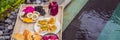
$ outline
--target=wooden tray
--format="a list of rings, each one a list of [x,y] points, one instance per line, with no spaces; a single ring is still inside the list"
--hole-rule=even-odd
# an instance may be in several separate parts
[[[27,6],[38,6],[40,5],[32,4],[22,4],[20,7],[17,17],[16,23],[14,28],[12,36],[14,33],[23,33],[25,29],[26,29],[32,32],[33,34],[35,32],[34,28],[34,24],[36,23],[25,23],[22,21],[21,21],[19,17],[22,10]],[[57,15],[53,17],[57,18],[60,23],[60,27],[61,27],[59,32],[57,34],[60,40],[62,40],[62,30],[63,18],[63,10],[64,10],[63,6],[60,5],[59,7],[59,11]],[[46,13],[45,17],[51,17],[48,13],[48,5],[42,5],[40,6],[44,6],[43,7],[45,10],[47,14]]]

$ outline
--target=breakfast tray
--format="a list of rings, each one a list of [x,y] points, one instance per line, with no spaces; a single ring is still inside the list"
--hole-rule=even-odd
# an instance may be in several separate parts
[[[36,23],[26,23],[22,21],[21,20],[19,17],[23,9],[27,6],[43,6],[43,8],[44,8],[46,13],[45,17],[51,17],[48,12],[49,8],[48,10],[48,5],[44,5],[30,4],[21,4],[17,17],[16,21],[12,35],[16,33],[23,33],[25,29],[26,29],[34,33],[35,32],[34,28],[34,24]],[[57,34],[59,38],[59,40],[62,40],[62,31],[63,17],[63,11],[64,9],[62,5],[59,5],[59,10],[57,15],[53,17],[57,18],[57,19],[60,23],[60,30]],[[10,39],[12,40],[12,38]]]

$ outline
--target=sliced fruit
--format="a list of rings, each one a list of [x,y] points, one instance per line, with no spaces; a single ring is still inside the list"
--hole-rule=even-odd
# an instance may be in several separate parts
[[[29,22],[27,23],[32,22],[34,21],[30,18],[23,18],[23,22]]]
[[[22,17],[25,13],[26,12],[21,12]]]
[[[40,16],[40,13],[36,11],[34,11],[34,14],[38,14],[36,15]]]
[[[27,16],[28,18],[32,18],[32,13],[28,13]]]
[[[33,13],[35,10],[36,9],[32,6],[27,6],[24,10],[23,8],[23,12],[25,12],[27,14],[31,12]]]
[[[39,15],[38,17],[38,14],[33,14],[32,19],[34,20],[38,19]]]

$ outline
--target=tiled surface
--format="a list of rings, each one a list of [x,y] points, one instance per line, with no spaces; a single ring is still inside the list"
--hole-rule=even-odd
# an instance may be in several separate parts
[[[120,2],[119,4],[113,13],[113,14],[109,20],[108,22],[107,20],[107,25],[106,23],[105,27],[101,33],[98,39],[99,40],[120,40],[120,21],[119,23],[120,19],[119,21],[120,17]]]
[[[81,23],[80,25],[80,29],[86,30],[84,29],[86,29],[88,33],[89,38],[86,39],[91,39],[96,40],[99,35],[100,32],[104,27],[106,23],[106,20],[105,20],[99,17],[101,16],[94,10],[92,10],[90,11],[83,12],[83,15],[80,16],[83,16],[79,19]]]
[[[79,27],[80,25],[80,21],[77,19],[76,19],[72,21],[70,25],[72,25],[76,27]]]
[[[63,36],[62,40],[74,40],[75,38],[75,36],[74,36],[76,32],[79,28],[71,25],[70,24],[68,29],[67,27],[67,31],[66,29],[64,34],[63,32]]]
[[[62,30],[63,32],[70,23],[73,19],[79,12],[87,2],[89,0],[72,0],[68,6],[64,9],[63,18],[63,25]],[[78,5],[78,3],[79,3],[79,4]]]
[[[69,25],[65,31],[63,31],[63,39],[65,40],[69,39],[70,40],[96,40],[99,35],[104,27],[109,18],[111,17],[112,13],[118,4],[118,3],[120,0],[89,0],[88,2],[77,15],[71,23],[70,25],[69,23]],[[69,31],[69,30],[73,29],[71,30],[79,29],[76,31]],[[86,16],[82,16],[84,15],[91,15],[87,17]],[[87,25],[82,25],[85,24]],[[71,35],[73,36],[68,36]],[[77,38],[76,36],[77,34]],[[75,39],[76,38],[78,39]]]

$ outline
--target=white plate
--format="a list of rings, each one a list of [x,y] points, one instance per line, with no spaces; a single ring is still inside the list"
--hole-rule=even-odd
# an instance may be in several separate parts
[[[40,26],[36,26],[38,25],[38,21],[37,21],[34,26],[35,33],[36,32],[37,32],[41,35],[43,36],[44,35],[48,33],[47,31],[43,31],[39,33]],[[55,24],[57,28],[54,32],[51,33],[57,34],[60,30],[61,28],[60,27],[60,23],[56,18],[56,23]],[[41,17],[37,20],[41,20],[48,19],[49,20],[51,18],[43,18]]]

